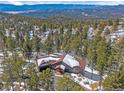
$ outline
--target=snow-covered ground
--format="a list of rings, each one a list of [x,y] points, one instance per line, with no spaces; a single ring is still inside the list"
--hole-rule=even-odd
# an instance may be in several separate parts
[[[94,81],[83,76],[79,77],[77,74],[71,73],[72,80],[75,82],[76,82],[83,87],[87,88],[87,89],[91,90],[93,89],[89,86],[94,83],[99,83],[96,81]],[[80,77],[80,81],[79,79]]]
[[[0,57],[3,57],[4,55],[1,51],[0,53]]]
[[[35,60],[31,59],[30,60],[26,59],[25,61],[28,62],[33,63],[37,62]]]
[[[80,75],[80,76],[77,74],[71,73],[71,77],[73,77],[71,79],[75,82],[82,86],[83,87],[87,89],[92,90],[91,84],[99,83],[100,80],[99,79],[97,80],[92,78],[92,79],[87,77],[87,75]],[[99,72],[95,70],[93,70],[93,74],[95,75],[94,78],[100,77],[99,76]],[[92,73],[91,67],[90,69],[87,65],[85,68],[85,71],[89,72],[87,73]],[[101,77],[103,77],[104,80],[108,75],[105,75]],[[99,86],[95,89],[98,89],[99,91]]]

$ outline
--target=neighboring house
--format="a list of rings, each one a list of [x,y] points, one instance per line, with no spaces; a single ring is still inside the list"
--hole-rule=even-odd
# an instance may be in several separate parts
[[[30,41],[32,39],[34,35],[33,31],[29,31],[29,35]]]
[[[117,31],[116,31],[112,33],[109,35],[109,39],[111,40],[111,43],[117,42],[115,41],[119,39],[117,38],[123,38],[124,36],[124,30],[119,30]]]
[[[90,27],[87,33],[88,39],[93,39],[94,35],[95,35],[94,30],[92,27]]]

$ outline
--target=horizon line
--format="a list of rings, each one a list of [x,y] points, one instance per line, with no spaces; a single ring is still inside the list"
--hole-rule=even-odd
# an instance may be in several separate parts
[[[124,5],[124,1],[0,1],[0,4],[8,4],[20,6],[25,5],[30,5],[43,4],[74,4],[77,5],[75,4],[82,5],[106,5],[110,6],[119,5]]]

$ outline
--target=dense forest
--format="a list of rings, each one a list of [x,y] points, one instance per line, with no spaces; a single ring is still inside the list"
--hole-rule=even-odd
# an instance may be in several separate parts
[[[103,86],[105,90],[113,89],[112,90],[124,89],[124,61],[123,57],[124,55],[124,37],[119,37],[115,40],[111,39],[111,34],[115,33],[119,30],[124,30],[124,20],[119,18],[105,19],[96,19],[81,21],[74,20],[68,19],[69,20],[57,18],[53,20],[43,20],[30,17],[26,17],[18,15],[14,15],[10,14],[0,13],[0,51],[3,52],[4,56],[3,60],[1,64],[3,68],[3,72],[0,76],[0,80],[4,82],[4,87],[9,90],[11,85],[14,90],[13,86],[13,82],[16,81],[20,82],[22,81],[26,82],[27,86],[26,89],[31,90],[39,90],[40,87],[46,90],[52,90],[52,85],[53,81],[51,79],[53,75],[54,71],[50,69],[45,70],[39,74],[37,67],[37,58],[40,53],[45,53],[47,54],[55,52],[61,52],[70,53],[74,55],[74,56],[83,57],[87,58],[89,62],[89,66],[90,66],[94,69],[98,70],[101,76],[100,86]],[[83,90],[79,85],[71,81],[67,76],[65,76],[58,80],[58,85],[57,90],[66,90],[66,88],[69,90]],[[24,74],[22,67],[26,64],[25,63],[26,58],[27,60],[35,59],[36,64],[31,64],[28,68]],[[102,80],[102,75],[109,75],[103,82]],[[3,88],[2,84],[1,82],[0,88]],[[63,81],[66,82],[67,83],[63,83]]]

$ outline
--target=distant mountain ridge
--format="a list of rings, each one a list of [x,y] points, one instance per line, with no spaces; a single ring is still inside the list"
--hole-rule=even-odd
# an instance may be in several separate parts
[[[94,5],[87,5],[73,4],[43,4],[29,5],[23,5],[19,6],[10,4],[0,4],[0,12],[9,11],[24,11],[33,10],[37,10],[52,9],[78,9],[91,8],[95,8],[98,6]]]
[[[67,19],[65,20],[70,19],[78,20],[95,19],[100,19],[117,18],[124,18],[124,5],[115,5],[111,6],[103,5],[104,6],[98,5],[89,5],[73,4],[44,4],[28,5],[22,5],[18,6],[9,4],[0,4],[0,12],[4,13],[17,14],[19,15],[32,17],[36,18],[45,19],[50,19],[48,18],[52,19],[52,20],[57,18],[58,20]]]

